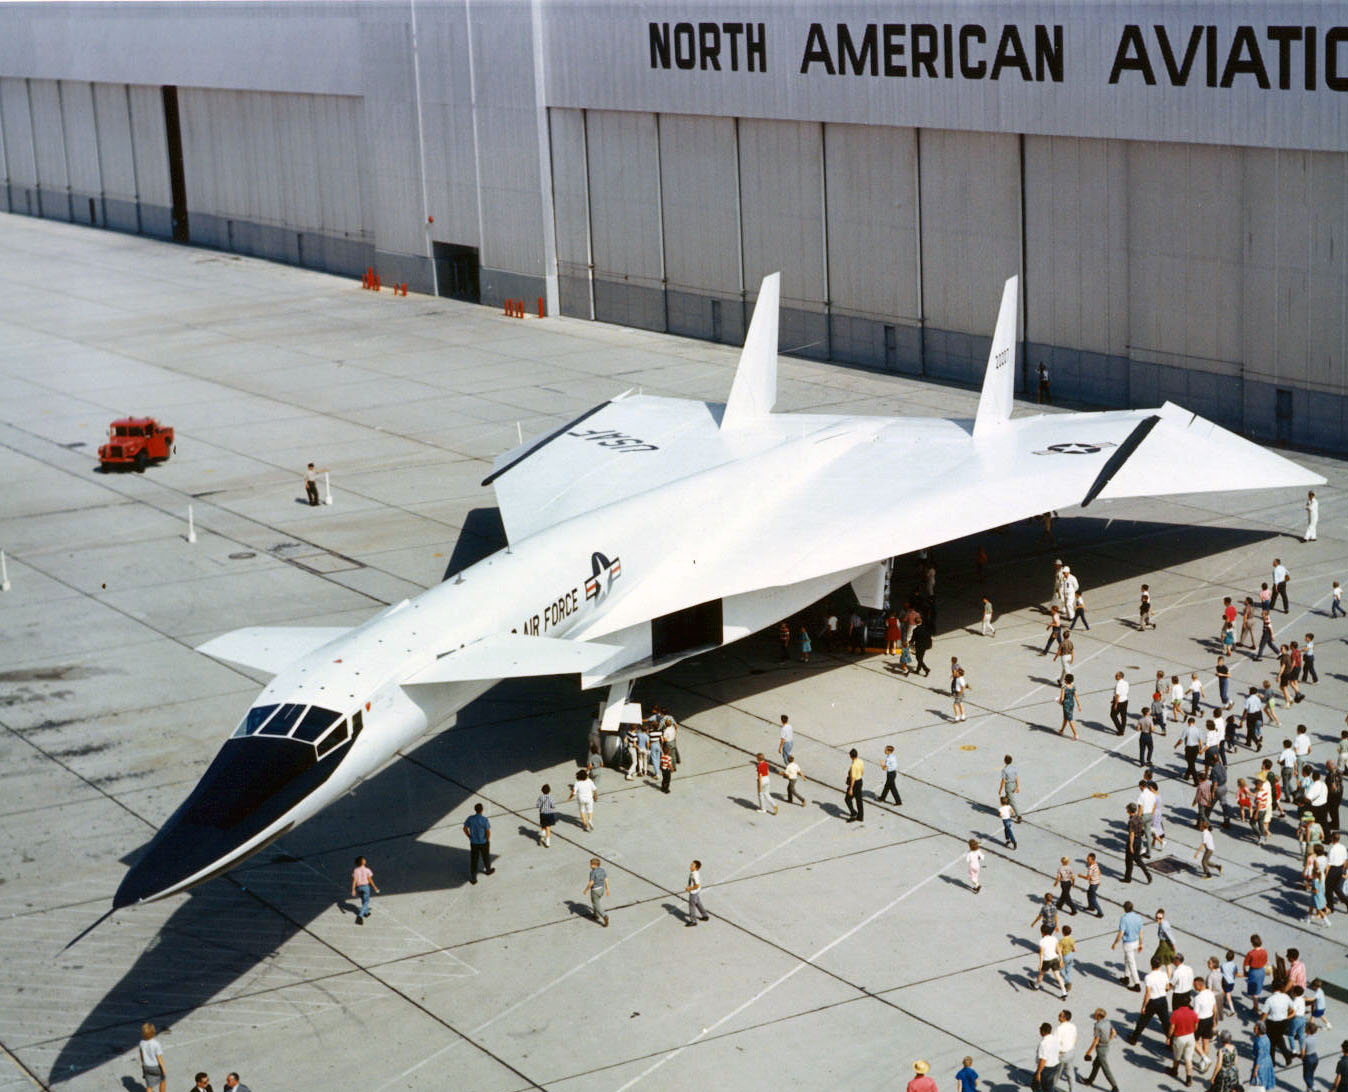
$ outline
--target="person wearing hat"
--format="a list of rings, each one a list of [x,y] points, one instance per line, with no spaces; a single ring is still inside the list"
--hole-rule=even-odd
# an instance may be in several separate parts
[[[1092,1067],[1084,1083],[1092,1086],[1097,1075],[1102,1072],[1112,1092],[1118,1092],[1118,1086],[1112,1074],[1108,1059],[1110,1041],[1115,1037],[1114,1027],[1107,1021],[1107,1014],[1105,1008],[1098,1008],[1091,1014],[1093,1022],[1092,1040],[1082,1056],[1084,1061],[1092,1061]]]
[[[906,1087],[907,1092],[937,1092],[937,1083],[929,1076],[930,1066],[927,1061],[920,1059],[913,1063],[915,1075],[908,1083]]]

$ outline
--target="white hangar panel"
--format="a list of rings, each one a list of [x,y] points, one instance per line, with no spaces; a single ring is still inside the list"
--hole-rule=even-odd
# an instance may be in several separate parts
[[[421,217],[422,195],[418,154],[415,88],[407,25],[376,18],[362,20],[361,65],[365,75],[363,102],[369,172],[374,193],[379,196],[373,207],[373,226],[378,256],[382,259],[391,254],[426,255],[426,236]]]
[[[1245,235],[1243,303],[1246,374],[1274,382],[1340,392],[1345,388],[1344,362],[1348,357],[1348,332],[1344,302],[1348,297],[1348,156],[1332,153],[1308,153],[1252,149],[1245,152],[1243,179],[1247,219]]]
[[[69,181],[64,142],[59,88],[56,80],[33,79],[28,81],[33,136],[39,185],[42,193],[42,216],[69,219]]]
[[[359,98],[352,96],[324,96],[311,97],[314,122],[317,191],[320,204],[318,223],[326,233],[352,238],[365,237],[369,232],[370,219],[363,195],[361,166],[365,156],[366,139],[363,108]]]
[[[1128,146],[1129,332],[1130,355],[1135,359],[1220,374],[1238,374],[1245,350],[1242,341],[1242,236],[1244,217],[1241,149],[1133,142]]]
[[[92,94],[98,137],[98,151],[102,191],[105,198],[125,202],[135,202],[137,192],[127,88],[124,84],[92,84]]]
[[[671,289],[716,295],[737,296],[741,290],[736,132],[733,119],[663,115],[659,117],[661,188],[667,282]]]
[[[585,115],[581,110],[549,110],[552,192],[556,236],[560,305],[563,314],[593,319],[589,286],[590,258],[588,198],[585,156]]]
[[[74,206],[73,212],[75,219],[81,221],[88,217],[87,198],[101,195],[103,188],[98,155],[99,139],[97,131],[91,85],[85,82],[66,80],[59,83],[65,155],[71,191],[85,207]]]
[[[12,186],[33,189],[38,181],[26,79],[0,78],[0,118],[5,134],[5,149],[8,180]],[[16,203],[15,211],[23,211],[22,203]],[[36,206],[31,211],[37,213]]]
[[[916,322],[921,309],[917,279],[917,155],[915,130],[830,124],[824,130],[827,190],[828,264],[829,292],[834,313]]]
[[[1060,137],[1027,137],[1024,142],[1025,266],[1025,340],[1121,357],[1126,355],[1128,338],[1127,147],[1122,142]]]
[[[660,213],[660,158],[655,115],[592,110],[586,114],[589,195],[596,318],[654,329],[665,328]]]
[[[660,287],[661,265],[659,211],[659,155],[654,114],[596,111],[587,114],[590,207],[594,218],[592,229],[596,278],[620,280],[649,287]]]
[[[751,295],[765,274],[782,272],[782,305],[786,308],[821,309],[826,298],[823,228],[823,176],[821,127],[813,123],[744,119],[739,126],[745,284]],[[783,337],[782,345],[788,349],[791,343]]]
[[[467,17],[466,7],[449,4],[417,8],[417,36],[421,61],[419,65],[429,214],[436,218],[431,236],[442,241],[471,246],[480,246],[476,151],[474,140]]]
[[[920,134],[923,288],[925,325],[934,330],[974,335],[985,340],[981,351],[978,343],[954,343],[950,351],[959,358],[965,355],[981,369],[989,335],[989,315],[995,315],[1005,280],[1020,270],[1020,163],[1016,136],[926,129]]]
[[[234,206],[228,181],[233,175],[218,168],[217,160],[220,156],[237,161],[242,155],[240,125],[231,108],[236,96],[231,92],[211,91],[183,87],[179,91],[180,125],[184,162],[184,178],[190,212],[226,217],[239,216],[241,211]]]
[[[171,206],[171,192],[163,105],[161,89],[157,87],[131,86],[129,90],[134,154],[141,202],[168,210]]]

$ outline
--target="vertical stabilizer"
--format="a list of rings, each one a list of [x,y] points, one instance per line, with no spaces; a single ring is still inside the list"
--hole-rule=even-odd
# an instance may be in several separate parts
[[[773,273],[763,279],[721,424],[722,429],[731,429],[755,422],[767,416],[775,403],[776,393],[780,273]]]
[[[972,435],[977,439],[993,434],[1009,421],[1013,407],[1015,374],[1017,329],[1019,310],[1019,277],[1013,275],[1005,284]]]

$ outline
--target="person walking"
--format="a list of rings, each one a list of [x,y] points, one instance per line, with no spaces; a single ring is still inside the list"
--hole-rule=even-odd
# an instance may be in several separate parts
[[[1067,987],[1061,973],[1061,962],[1058,952],[1058,941],[1053,928],[1047,923],[1040,927],[1040,933],[1037,971],[1033,984],[1035,990],[1040,989],[1045,974],[1050,974],[1056,979],[1063,1001],[1067,996]]]
[[[1348,616],[1348,611],[1345,610],[1342,604],[1342,589],[1338,581],[1332,581],[1331,602],[1331,612],[1330,614],[1331,620],[1340,616]]]
[[[1145,768],[1152,764],[1154,749],[1154,736],[1155,722],[1149,707],[1144,706],[1136,726],[1139,734],[1138,739],[1138,763]]]
[[[167,1077],[163,1049],[157,1038],[157,1029],[153,1023],[146,1022],[142,1025],[139,1046],[143,1081],[147,1092],[151,1090],[154,1085],[158,1084],[158,1092],[166,1092]]]
[[[589,894],[595,920],[605,927],[609,926],[609,917],[603,909],[602,900],[611,894],[606,871],[602,866],[599,858],[591,858],[588,880],[582,894]]]
[[[1152,603],[1148,584],[1142,584],[1140,592],[1139,615],[1139,632],[1150,628],[1155,629],[1156,625],[1151,620]]]
[[[1257,687],[1251,686],[1244,701],[1241,718],[1245,733],[1245,745],[1258,751],[1262,750],[1262,725],[1265,711],[1265,707]]]
[[[996,631],[993,621],[993,604],[985,595],[982,599],[982,619],[981,632],[983,636],[995,636]]]
[[[661,773],[661,791],[666,794],[670,793],[670,786],[674,763],[673,757],[669,752],[662,749],[659,758],[659,766]]]
[[[1229,690],[1231,673],[1230,668],[1223,655],[1218,655],[1215,671],[1219,689],[1219,696],[1223,711],[1228,710],[1232,707]]]
[[[1315,666],[1314,633],[1306,633],[1304,639],[1304,645],[1302,649],[1302,660],[1300,680],[1308,684],[1318,684],[1318,673]]]
[[[1045,628],[1049,633],[1044,647],[1040,655],[1047,655],[1051,647],[1056,643],[1060,643],[1062,636],[1062,621],[1061,612],[1058,604],[1054,603],[1050,609],[1050,619]]]
[[[1206,739],[1206,729],[1197,722],[1194,716],[1189,716],[1171,750],[1177,750],[1183,745],[1186,766],[1183,778],[1197,784],[1200,779],[1196,764]]]
[[[1091,852],[1086,855],[1086,871],[1078,877],[1087,883],[1087,912],[1094,912],[1098,919],[1103,917],[1103,911],[1098,901],[1097,893],[1101,882],[1101,870],[1097,861],[1095,853]]]
[[[1115,726],[1116,734],[1123,736],[1127,720],[1129,699],[1129,685],[1122,670],[1115,673],[1115,685],[1110,708],[1111,720]]]
[[[474,813],[467,818],[462,829],[470,844],[470,882],[476,885],[479,861],[485,874],[490,875],[496,870],[490,865],[490,820],[483,814],[484,805],[480,802],[475,805]]]
[[[981,892],[981,869],[986,857],[981,850],[977,839],[972,838],[968,840],[969,851],[964,855],[968,868],[969,880],[971,888],[975,894]]]
[[[1128,1040],[1130,1045],[1136,1045],[1144,1032],[1155,1017],[1164,1033],[1168,1028],[1170,1013],[1167,998],[1169,979],[1161,958],[1154,955],[1150,961],[1151,971],[1144,977],[1141,1005],[1135,1027]]]
[[[1085,630],[1089,632],[1090,628],[1086,614],[1086,607],[1083,594],[1078,591],[1075,595],[1073,606],[1073,612],[1071,622],[1069,627],[1069,631],[1074,630],[1078,620],[1082,623]]]
[[[1213,864],[1213,858],[1215,851],[1215,843],[1208,819],[1204,818],[1199,820],[1200,840],[1200,845],[1194,856],[1197,860],[1201,855],[1202,878],[1212,878],[1212,867],[1220,874],[1223,867],[1219,864]]]
[[[757,754],[755,763],[758,809],[762,814],[770,811],[773,816],[779,811],[771,796],[770,789],[770,766],[762,752]]]
[[[1287,594],[1287,585],[1290,578],[1290,574],[1279,558],[1275,558],[1273,563],[1272,576],[1272,583],[1273,591],[1270,601],[1270,609],[1274,608],[1279,598],[1283,601],[1283,613],[1290,613]]]
[[[1001,796],[999,800],[998,813],[1003,825],[1004,841],[1006,847],[1013,850],[1017,848],[1017,843],[1013,830],[1013,814],[1011,804],[1006,796]]]
[[[965,677],[965,670],[961,667],[957,669],[953,684],[954,689],[953,708],[953,719],[956,723],[966,720],[964,704],[964,695],[970,688]]]
[[[1109,1045],[1115,1036],[1115,1030],[1107,1019],[1107,1011],[1103,1008],[1098,1008],[1092,1013],[1093,1025],[1091,1042],[1082,1055],[1083,1060],[1092,1062],[1091,1068],[1083,1083],[1093,1085],[1097,1076],[1102,1073],[1107,1081],[1110,1092],[1119,1092],[1119,1087],[1109,1066]]]
[[[545,847],[550,847],[551,828],[557,823],[556,805],[551,795],[550,784],[544,784],[535,804],[539,814],[540,836],[540,844]]]
[[[1020,785],[1017,768],[1013,764],[1013,757],[1007,753],[1004,757],[1004,765],[1001,771],[998,789],[998,798],[1005,798],[1017,823],[1021,822],[1022,818],[1016,804],[1016,799],[1020,789]]]
[[[782,772],[786,781],[787,789],[786,803],[795,802],[804,807],[807,802],[802,794],[798,793],[797,786],[799,782],[804,780],[805,776],[793,756],[786,764]]]
[[[685,889],[688,900],[688,910],[686,926],[693,927],[697,925],[699,919],[704,922],[710,919],[703,906],[700,893],[702,888],[700,877],[701,861],[696,859],[691,862],[689,874]]]
[[[794,748],[794,731],[787,714],[781,714],[780,723],[778,750],[783,762],[790,762]]]
[[[1044,1022],[1039,1025],[1040,1042],[1036,1052],[1036,1068],[1032,1077],[1031,1088],[1037,1092],[1053,1092],[1057,1082],[1060,1055],[1056,1035],[1051,1024]]]
[[[1059,1071],[1055,1086],[1064,1082],[1069,1090],[1073,1088],[1075,1050],[1078,1042],[1078,1030],[1071,1019],[1071,1011],[1064,1009],[1058,1015],[1059,1022],[1055,1031],[1059,1049]]]
[[[926,1060],[920,1058],[912,1063],[914,1075],[906,1085],[905,1092],[938,1092],[938,1087],[934,1079],[929,1076],[930,1066]]]
[[[1075,879],[1075,874],[1072,868],[1068,857],[1064,856],[1060,858],[1060,865],[1055,876],[1060,892],[1055,906],[1059,910],[1066,910],[1075,917],[1077,910],[1072,898],[1072,891]]]
[[[1075,742],[1079,737],[1074,723],[1075,715],[1079,708],[1077,690],[1073,674],[1067,673],[1063,678],[1060,689],[1059,700],[1062,711],[1062,726],[1059,731],[1060,736],[1069,729]],[[1060,647],[1059,652],[1064,647],[1070,647],[1071,643],[1067,638]]]
[[[892,794],[895,805],[901,806],[902,802],[896,783],[898,768],[894,745],[886,745],[884,750],[883,765],[886,781],[881,793],[878,798],[879,802],[884,803],[888,796]]]
[[[575,782],[571,785],[568,801],[575,798],[583,831],[592,831],[594,806],[597,796],[597,789],[587,770],[577,770]],[[673,760],[668,749],[662,748],[660,755],[660,766],[663,772],[672,768]],[[668,778],[665,777],[665,791],[667,791]]]
[[[351,881],[351,898],[360,897],[361,903],[356,916],[355,925],[362,925],[371,912],[371,892],[378,893],[379,889],[374,881],[372,871],[368,868],[365,856],[357,856],[354,860],[354,865]]]
[[[1125,869],[1122,883],[1131,883],[1134,866],[1140,868],[1148,883],[1152,882],[1151,874],[1143,858],[1143,854],[1146,847],[1147,834],[1144,820],[1135,802],[1131,802],[1126,806],[1127,822]]]
[[[1214,1061],[1210,1092],[1238,1092],[1242,1087],[1239,1080],[1238,1057],[1231,1032],[1224,1029],[1219,1035],[1217,1053]]]
[[[1073,665],[1075,648],[1070,636],[1065,634],[1055,650],[1053,659],[1060,663],[1060,676],[1059,681],[1060,687]]]
[[[864,801],[862,796],[863,786],[864,762],[859,758],[857,750],[854,748],[849,751],[850,762],[846,776],[844,799],[849,812],[848,822],[864,822]]]
[[[1191,1082],[1196,1041],[1195,1035],[1198,1025],[1198,1017],[1187,1003],[1181,1004],[1177,1001],[1175,1009],[1170,1015],[1167,1033],[1167,1043],[1171,1048],[1173,1061],[1170,1073],[1171,1078],[1178,1077],[1181,1064],[1184,1069],[1184,1083],[1187,1087]]]
[[[1122,942],[1123,946],[1124,974],[1119,981],[1135,992],[1140,991],[1141,987],[1137,963],[1137,955],[1141,947],[1145,922],[1141,915],[1137,913],[1131,901],[1125,901],[1123,914],[1120,919],[1117,933],[1111,945],[1111,951]]]

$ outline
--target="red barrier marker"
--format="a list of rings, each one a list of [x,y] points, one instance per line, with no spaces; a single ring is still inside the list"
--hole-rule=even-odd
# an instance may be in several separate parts
[[[545,317],[545,302],[543,297],[538,297],[538,317],[541,319]]]

